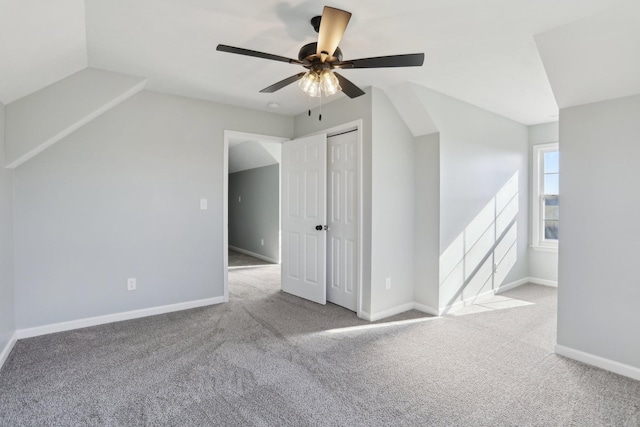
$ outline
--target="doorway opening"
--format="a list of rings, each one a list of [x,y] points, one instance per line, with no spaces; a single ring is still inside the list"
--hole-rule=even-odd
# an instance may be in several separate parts
[[[224,142],[223,236],[224,270],[224,300],[229,301],[229,270],[234,271],[234,260],[246,256],[254,257],[254,264],[264,266],[266,262],[281,263],[282,269],[278,271],[283,291],[323,304],[328,301],[355,312],[361,317],[362,301],[362,121],[358,120],[292,141],[282,138],[231,131],[225,131]],[[245,190],[241,193],[236,188],[247,188],[237,184],[252,175],[259,175],[257,187],[264,183],[270,170],[274,177],[278,168],[278,191],[260,189],[253,192]],[[264,208],[251,208],[247,217],[251,222],[244,222],[242,210],[263,193],[269,194]],[[300,214],[311,222],[307,224],[294,219],[302,228],[294,232],[285,228],[286,220]],[[264,225],[270,216],[266,211],[275,212],[277,200],[278,227]],[[250,168],[240,171],[237,162],[246,163],[267,158],[269,164],[253,164]],[[297,274],[303,279],[292,288],[288,279]],[[315,140],[303,154],[299,149],[309,139]],[[273,242],[274,228],[277,235],[277,251],[267,245]],[[303,162],[316,169],[309,171],[299,167]],[[310,298],[310,287],[320,287],[312,292],[314,297]],[[297,293],[296,288],[308,286],[306,290]],[[291,202],[299,204],[290,211]],[[307,191],[313,192],[313,199],[308,197]],[[258,225],[251,232],[249,224]],[[313,156],[317,161],[308,162]],[[311,216],[307,209],[315,212]]]
[[[229,270],[252,268],[270,265],[278,265],[280,261],[280,178],[281,144],[288,139],[242,132],[224,131],[224,150],[223,215],[224,293],[225,301],[229,301]]]

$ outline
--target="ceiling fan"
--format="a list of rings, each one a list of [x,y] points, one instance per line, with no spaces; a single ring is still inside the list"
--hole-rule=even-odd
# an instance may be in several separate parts
[[[300,87],[304,92],[313,97],[328,96],[341,91],[351,98],[355,98],[364,94],[360,88],[333,70],[338,69],[373,68],[400,67],[421,66],[424,61],[424,53],[395,55],[348,60],[343,61],[342,52],[338,46],[342,38],[351,17],[351,13],[325,5],[322,16],[317,16],[311,19],[311,23],[318,34],[318,41],[304,45],[300,50],[297,59],[293,59],[281,56],[220,44],[216,47],[218,51],[243,55],[300,65],[309,70],[287,78],[261,90],[262,93],[272,93],[285,87],[297,81]]]

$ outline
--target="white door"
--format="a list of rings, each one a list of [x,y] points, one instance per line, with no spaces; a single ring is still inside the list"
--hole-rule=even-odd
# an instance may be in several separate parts
[[[328,192],[328,227],[327,274],[328,280],[327,297],[328,301],[344,307],[353,311],[357,311],[358,249],[357,239],[358,235],[358,164],[357,160],[358,132],[355,131],[328,137],[328,169],[329,173]]]
[[[326,134],[320,134],[283,143],[282,150],[281,176],[282,254],[282,291],[322,304],[326,303],[326,232],[324,228],[326,224],[326,205],[327,141]]]

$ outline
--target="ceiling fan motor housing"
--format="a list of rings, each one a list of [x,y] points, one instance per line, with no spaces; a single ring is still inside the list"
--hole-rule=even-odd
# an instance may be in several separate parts
[[[314,29],[316,33],[319,33],[320,25],[322,16],[314,16],[310,21],[310,22]]]
[[[301,61],[307,61],[312,63],[316,60],[319,60],[317,53],[317,42],[313,42],[305,45],[301,48],[298,55],[298,59]],[[337,47],[332,57],[327,59],[331,62],[337,61],[338,62],[342,61],[342,53],[341,48]]]

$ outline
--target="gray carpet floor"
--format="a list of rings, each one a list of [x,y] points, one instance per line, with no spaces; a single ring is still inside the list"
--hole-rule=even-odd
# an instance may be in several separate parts
[[[252,256],[229,249],[228,252],[228,266],[231,268],[236,268],[251,267],[269,265],[275,264]]]
[[[554,355],[556,290],[538,285],[526,285],[453,314],[436,319],[414,311],[372,324],[357,319],[353,313],[334,305],[320,306],[279,292],[279,265],[230,271],[231,301],[225,304],[38,337],[19,341],[0,372],[0,426],[38,425],[59,426],[92,425],[267,426],[640,426],[640,382]]]

